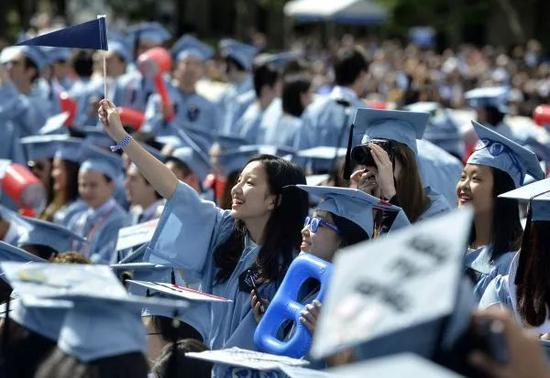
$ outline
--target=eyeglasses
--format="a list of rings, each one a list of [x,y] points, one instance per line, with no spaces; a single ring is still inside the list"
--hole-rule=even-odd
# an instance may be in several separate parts
[[[311,217],[307,216],[304,223],[304,227],[309,227],[310,229],[313,233],[317,233],[320,226],[326,227],[327,228],[333,231],[338,234],[340,233],[339,229],[334,225],[327,222],[323,219],[315,217]]]
[[[477,147],[476,145],[475,152],[483,149],[487,149],[492,156],[496,157],[504,153],[506,153],[510,159],[515,169],[519,172],[523,180],[524,171],[516,155],[509,147],[502,143],[483,138],[479,141]]]

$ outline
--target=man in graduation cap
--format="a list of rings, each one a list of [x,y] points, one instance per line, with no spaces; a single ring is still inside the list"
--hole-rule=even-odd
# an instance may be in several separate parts
[[[38,84],[41,71],[47,64],[47,59],[41,50],[32,46],[11,46],[3,49],[0,55],[0,96],[3,100],[0,106],[0,122],[5,124],[3,136],[6,140],[13,141],[13,143],[4,143],[0,149],[0,157],[14,160],[21,163],[25,163],[23,152],[16,141],[21,137],[35,134],[39,128],[43,126],[50,113],[50,106]]]
[[[301,150],[321,146],[332,146],[345,147],[347,131],[355,109],[366,106],[361,99],[365,90],[368,70],[368,63],[363,52],[358,48],[344,49],[338,52],[334,66],[335,80],[335,85],[330,94],[319,98],[307,107],[303,115],[303,125],[296,139],[295,148]],[[319,166],[316,170],[329,171],[329,166]]]
[[[251,72],[253,59],[258,50],[255,47],[232,39],[222,39],[219,44],[221,55],[224,59],[225,63],[225,73],[230,85],[218,101],[223,117],[222,131],[230,130],[232,125],[243,113],[253,100],[253,93],[254,87]],[[245,93],[249,94],[245,97],[241,97]],[[239,96],[241,101],[237,100]]]
[[[117,88],[113,99],[118,106],[131,108],[144,113],[149,96],[155,92],[154,84],[152,79],[144,77],[141,72],[134,67],[121,77],[117,84]],[[128,40],[126,42],[130,51],[128,64],[139,57],[142,53],[152,48],[161,46],[167,41],[171,39],[171,35],[163,26],[156,22],[147,22],[131,26],[128,31]],[[111,46],[109,41],[109,50],[111,50]]]
[[[172,53],[176,59],[173,74],[175,85],[168,84],[168,90],[173,108],[174,116],[173,120],[168,120],[159,94],[152,95],[148,102],[145,117],[144,131],[151,132],[157,135],[174,135],[172,128],[180,129],[190,128],[212,133],[216,132],[220,125],[221,119],[218,108],[211,102],[196,92],[196,84],[204,75],[207,61],[213,56],[213,51],[208,45],[189,35],[184,35],[172,46]]]
[[[87,159],[80,166],[78,178],[79,195],[87,205],[85,209],[71,218],[68,228],[77,234],[87,239],[90,244],[85,254],[95,263],[112,263],[116,259],[115,248],[119,229],[128,223],[128,217],[126,211],[113,199],[113,193],[122,172],[122,160],[118,155],[101,151],[90,147],[90,151]]]

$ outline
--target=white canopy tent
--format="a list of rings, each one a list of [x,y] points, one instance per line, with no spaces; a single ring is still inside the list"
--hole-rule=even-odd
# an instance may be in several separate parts
[[[356,24],[360,25],[379,24],[384,22],[387,17],[387,11],[373,0],[294,0],[287,3],[284,8],[285,15],[292,18],[298,22],[331,22],[345,24]]]

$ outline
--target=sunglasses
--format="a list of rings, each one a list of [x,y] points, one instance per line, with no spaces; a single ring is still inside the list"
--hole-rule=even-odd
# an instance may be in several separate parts
[[[351,152],[351,157],[356,163],[360,165],[371,166],[376,166],[374,159],[370,150],[369,144],[376,144],[384,149],[387,153],[393,164],[395,156],[393,148],[393,144],[390,140],[378,139],[371,139],[367,144],[359,145],[354,147]]]
[[[304,227],[309,227],[309,228],[313,233],[317,233],[320,226],[325,227],[333,231],[338,234],[340,234],[339,230],[335,225],[331,224],[320,218],[307,216],[304,223]]]

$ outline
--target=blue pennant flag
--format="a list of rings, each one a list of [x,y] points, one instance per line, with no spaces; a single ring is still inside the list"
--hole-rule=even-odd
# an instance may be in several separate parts
[[[106,21],[104,16],[97,17],[97,19],[80,24],[61,29],[56,31],[45,34],[17,43],[17,45],[27,45],[42,46],[59,47],[104,50],[108,50],[106,27]]]

